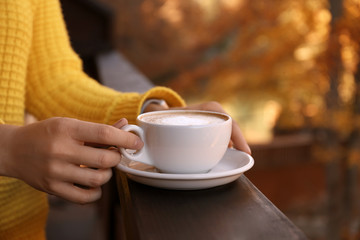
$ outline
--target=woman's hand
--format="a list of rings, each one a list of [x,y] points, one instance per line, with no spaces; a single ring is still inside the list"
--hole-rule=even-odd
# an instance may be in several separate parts
[[[7,125],[0,125],[0,175],[18,178],[35,188],[42,191],[59,196],[68,200],[79,203],[86,203],[94,201],[100,198],[101,194],[101,190],[100,186],[107,182],[111,177],[112,173],[111,168],[117,165],[120,161],[121,156],[119,152],[106,149],[90,147],[91,144],[123,147],[129,149],[139,150],[143,145],[139,137],[131,133],[118,129],[127,124],[126,119],[122,119],[113,126],[86,122],[74,119],[64,118],[50,118],[50,119],[19,127]],[[76,187],[76,185],[86,186],[87,188]]]

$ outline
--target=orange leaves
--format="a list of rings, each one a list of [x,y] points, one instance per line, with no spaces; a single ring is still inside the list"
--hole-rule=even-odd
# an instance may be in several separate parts
[[[188,99],[211,99],[225,102],[234,101],[244,101],[238,96],[251,95],[265,95],[269,98],[281,99],[283,112],[278,123],[278,127],[316,127],[330,125],[345,134],[349,133],[351,126],[346,119],[352,117],[352,106],[357,95],[354,75],[357,70],[359,54],[360,24],[360,0],[343,0],[344,6],[341,17],[333,19],[331,13],[335,8],[329,8],[330,1],[324,0],[305,0],[301,1],[279,0],[272,1],[264,0],[203,0],[140,0],[136,1],[114,0],[104,0],[117,5],[118,12],[115,41],[119,49],[141,70],[157,84],[170,86]],[[332,102],[342,108],[341,112],[335,112],[335,107],[328,104]],[[339,125],[329,122],[328,114],[332,116]],[[251,101],[257,101],[255,96]]]

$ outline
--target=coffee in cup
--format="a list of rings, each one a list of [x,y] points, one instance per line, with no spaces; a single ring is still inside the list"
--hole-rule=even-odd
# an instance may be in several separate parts
[[[139,117],[139,119],[145,122],[162,125],[190,126],[197,126],[221,123],[227,120],[227,116],[218,115],[214,115],[213,113],[182,111],[177,111],[175,112],[163,112],[155,114],[146,114]]]
[[[142,114],[137,117],[137,125],[126,125],[121,129],[133,132],[139,136],[144,143],[144,147],[140,150],[132,154],[121,148],[120,150],[123,155],[130,160],[142,162],[154,166],[160,171],[166,173],[203,173],[208,171],[216,165],[221,159],[225,153],[231,137],[232,121],[231,117],[226,114],[214,112],[194,110],[167,110],[163,111],[151,112]]]

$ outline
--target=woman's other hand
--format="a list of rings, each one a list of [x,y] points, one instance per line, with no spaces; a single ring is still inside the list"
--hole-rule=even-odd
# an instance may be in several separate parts
[[[8,125],[0,125],[0,175],[18,178],[35,188],[77,203],[86,203],[94,201],[100,198],[101,194],[101,186],[111,178],[112,173],[111,168],[115,166],[120,162],[121,156],[119,152],[101,148],[95,148],[89,145],[117,146],[137,150],[144,145],[137,135],[118,129],[127,123],[126,119],[121,120],[113,126],[88,122],[67,118],[51,118],[49,119],[20,127]],[[77,187],[80,185],[87,188]]]

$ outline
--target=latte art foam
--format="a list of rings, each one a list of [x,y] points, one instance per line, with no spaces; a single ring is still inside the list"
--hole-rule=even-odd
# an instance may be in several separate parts
[[[205,114],[199,113],[163,113],[159,114],[157,113],[155,114],[154,114],[142,116],[141,120],[147,122],[155,124],[166,125],[188,126],[201,125],[205,125],[221,123],[225,121],[225,117],[209,114],[203,113]]]

